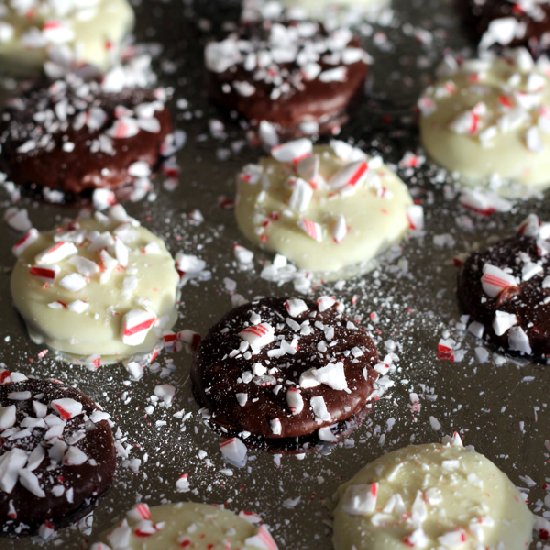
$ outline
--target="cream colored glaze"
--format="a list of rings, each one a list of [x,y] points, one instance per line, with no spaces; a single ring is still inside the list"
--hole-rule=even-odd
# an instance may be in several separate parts
[[[145,538],[132,535],[128,544],[120,545],[114,545],[113,529],[102,535],[101,540],[113,550],[181,550],[181,548],[210,548],[214,550],[226,550],[229,542],[231,548],[239,548],[245,550],[269,550],[269,546],[260,546],[258,542],[251,539],[259,534],[259,529],[248,521],[224,509],[203,504],[191,503],[179,503],[170,505],[151,507],[150,512],[154,523],[164,522],[166,524],[152,536]],[[130,527],[133,531],[139,523],[136,519],[129,517],[123,521],[123,529]],[[189,540],[189,545],[185,546],[177,541]]]
[[[127,269],[114,269],[108,282],[101,284],[98,275],[90,276],[88,285],[81,290],[75,292],[59,286],[59,281],[67,274],[77,272],[69,258],[59,263],[61,269],[54,285],[45,285],[42,280],[30,274],[29,269],[34,262],[35,256],[53,244],[54,232],[41,232],[39,239],[27,248],[19,258],[12,272],[11,285],[13,303],[24,319],[32,339],[36,342],[42,342],[55,349],[84,358],[92,354],[100,354],[102,359],[108,361],[152,350],[164,331],[170,329],[175,323],[177,317],[175,308],[178,277],[172,256],[167,252],[163,241],[135,222],[136,241],[126,245],[131,247]],[[121,321],[124,314],[130,309],[143,307],[144,303],[159,319],[158,325],[149,331],[143,343],[136,346],[130,346],[123,343],[121,337]],[[67,304],[77,299],[88,301],[89,309],[80,314],[68,309],[53,309],[47,305],[59,300]],[[101,223],[95,220],[81,220],[80,229],[104,231],[113,230],[120,224],[116,222]],[[124,297],[121,287],[123,279],[129,272],[135,272],[137,283],[132,293]],[[78,254],[98,263],[97,252],[88,252],[85,245],[79,247]],[[157,243],[160,253],[143,254],[140,249],[149,243]]]
[[[427,152],[440,165],[463,176],[466,184],[489,185],[490,179],[494,175],[519,185],[519,189],[508,190],[507,194],[521,195],[530,190],[542,189],[550,186],[550,129],[540,130],[539,134],[542,147],[538,152],[528,149],[526,133],[528,129],[537,125],[538,109],[550,109],[550,80],[543,67],[523,70],[513,61],[488,56],[487,62],[476,60],[468,62],[448,76],[442,78],[425,92],[421,101],[421,110],[423,101],[433,101],[435,109],[426,111],[420,118],[420,128],[421,140]],[[451,122],[464,111],[471,109],[479,102],[485,102],[487,113],[478,124],[480,132],[495,125],[500,117],[510,110],[501,101],[503,97],[513,97],[516,90],[525,90],[527,81],[530,75],[542,76],[543,86],[536,108],[527,110],[526,121],[510,131],[498,131],[495,137],[483,145],[479,133],[458,133],[450,129]],[[510,78],[518,74],[520,82],[518,87],[510,85]],[[481,62],[487,67],[481,71],[476,70]],[[446,87],[457,91],[448,95],[445,91]],[[472,78],[476,74],[480,75],[479,81]]]
[[[341,486],[335,496],[333,543],[337,550],[406,550],[411,548],[475,550],[481,548],[508,550],[526,549],[531,541],[534,519],[514,485],[495,465],[482,455],[462,447],[438,444],[428,444],[408,447],[384,455],[367,465],[347,483]],[[351,486],[378,483],[378,496],[376,501],[375,514],[382,514],[391,496],[399,494],[403,499],[406,511],[402,514],[387,514],[385,519],[373,514],[353,515],[344,510]],[[429,492],[434,489],[440,493],[441,503],[427,504],[428,515],[421,524],[429,540],[426,546],[412,546],[402,541],[413,532],[411,509],[419,491],[425,503]],[[467,536],[465,542],[455,546],[445,546],[437,539],[450,531],[463,528]],[[476,543],[470,526],[481,517],[492,518],[494,526],[481,527],[483,540]]]
[[[10,1],[1,3],[7,7],[6,14],[0,13],[0,24],[7,23],[12,26],[12,35],[10,40],[4,41],[0,39],[0,64],[5,70],[19,74],[39,69],[52,54],[57,47],[51,40],[43,46],[29,47],[21,42],[22,35],[34,29],[41,32],[45,21],[56,20],[64,22],[74,32],[74,38],[65,43],[75,55],[75,63],[88,63],[104,69],[119,59],[120,51],[123,40],[131,30],[134,18],[132,9],[127,0],[97,0],[97,6],[90,10],[80,9],[73,9],[61,14],[57,13],[49,6],[47,0],[35,0],[36,5],[41,6],[38,14],[32,20],[10,8]],[[108,41],[111,46],[110,51],[106,46]]]
[[[341,276],[346,267],[358,264],[371,265],[375,256],[400,240],[408,229],[407,210],[412,203],[406,185],[393,173],[379,161],[362,155],[371,164],[379,166],[369,171],[371,175],[349,196],[329,197],[329,191],[322,186],[315,192],[308,209],[300,214],[289,211],[288,206],[290,191],[286,182],[293,170],[290,165],[277,162],[272,157],[260,160],[265,175],[264,183],[248,184],[239,179],[235,212],[238,224],[245,237],[264,249],[282,254],[302,269],[322,274],[327,278]],[[320,155],[320,175],[327,179],[347,163],[334,154],[329,146],[314,146],[314,153]],[[324,225],[322,242],[316,242],[297,227],[297,218],[307,218]],[[328,229],[333,219],[343,214],[350,229],[342,242],[336,244],[330,237]],[[262,222],[272,211],[280,214],[280,220],[269,224],[265,232],[268,241],[261,240]],[[386,188],[393,195],[390,199],[377,196],[377,190],[381,187]]]

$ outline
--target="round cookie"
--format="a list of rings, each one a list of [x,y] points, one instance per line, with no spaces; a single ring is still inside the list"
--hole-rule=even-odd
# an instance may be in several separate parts
[[[473,182],[488,185],[493,177],[520,185],[523,195],[530,189],[536,190],[550,186],[550,154],[550,91],[547,60],[542,58],[535,62],[525,49],[510,50],[506,56],[499,57],[487,52],[481,58],[459,62],[448,57],[437,83],[427,89],[419,100],[421,140],[429,155],[439,164]]]
[[[0,121],[0,144],[2,151],[0,168],[18,185],[60,190],[71,196],[89,190],[106,187],[114,188],[130,183],[137,177],[149,174],[149,170],[157,163],[163,142],[170,128],[170,117],[164,102],[164,89],[126,89],[112,91],[96,81],[86,81],[72,74],[64,79],[43,82],[8,104]]]
[[[249,23],[219,42],[210,43],[205,50],[205,60],[209,75],[209,89],[212,100],[227,110],[235,110],[255,127],[264,121],[271,123],[280,135],[288,136],[336,132],[347,118],[345,111],[352,98],[359,93],[366,76],[369,57],[363,49],[360,40],[347,29],[327,31],[317,22],[305,21],[264,21]]]
[[[406,185],[384,165],[380,157],[369,157],[359,149],[335,140],[329,145],[313,146],[309,140],[303,139],[274,147],[271,157],[261,159],[259,164],[245,166],[239,177],[235,213],[239,227],[246,237],[260,247],[282,254],[304,270],[322,273],[325,278],[335,278],[371,267],[376,255],[401,239],[409,226],[408,216],[412,203]]]
[[[215,550],[223,550],[229,548],[238,548],[244,550],[277,550],[277,545],[262,523],[258,516],[248,513],[235,514],[224,508],[189,502],[151,507],[144,503],[134,506],[118,526],[101,536],[103,542],[92,544],[89,550],[179,550],[183,548],[201,548]]]
[[[484,336],[496,345],[515,353],[531,355],[541,358],[550,359],[550,223],[541,224],[536,215],[530,215],[526,221],[520,225],[517,235],[492,245],[486,250],[472,254],[465,262],[458,275],[458,298],[461,308],[477,324],[469,329],[480,337]]]
[[[330,427],[362,412],[372,392],[377,375],[374,369],[378,357],[375,345],[364,329],[356,326],[342,315],[340,306],[333,298],[323,297],[315,303],[293,298],[270,298],[261,299],[234,309],[212,328],[200,345],[192,370],[193,391],[200,405],[209,409],[211,422],[225,432],[236,435],[245,432],[266,441],[307,436],[318,433],[321,440],[329,440]]]
[[[19,74],[39,71],[47,60],[61,58],[65,60],[69,57],[75,66],[90,64],[104,69],[119,58],[123,40],[130,31],[133,23],[133,11],[127,0],[95,0],[83,2],[78,0],[29,0],[23,1],[3,0],[0,5],[0,65],[3,71]]]
[[[465,28],[482,47],[496,46],[501,47],[528,47],[534,56],[550,52],[550,3],[546,0],[455,0],[462,15]]]
[[[333,546],[339,550],[363,549],[374,550],[404,550],[412,548],[451,549],[498,548],[504,550],[527,548],[532,538],[534,519],[516,487],[494,464],[482,455],[462,446],[459,437],[455,436],[453,445],[432,444],[414,445],[388,453],[368,464],[347,483],[341,486],[335,496],[333,532]]]
[[[164,242],[127,215],[120,206],[109,210],[109,217],[99,213],[92,219],[82,219],[48,232],[29,231],[12,249],[19,258],[12,272],[11,285],[13,303],[25,321],[31,338],[36,342],[43,342],[55,349],[81,358],[100,355],[103,363],[134,354],[152,351],[164,332],[175,324],[178,277],[173,257],[167,252]]]
[[[99,496],[111,486],[116,466],[116,453],[108,415],[86,395],[55,380],[28,379],[5,370],[0,370],[0,380],[10,377],[19,381],[0,385],[0,533],[5,534],[27,534],[35,532],[42,525],[64,526],[87,514]]]

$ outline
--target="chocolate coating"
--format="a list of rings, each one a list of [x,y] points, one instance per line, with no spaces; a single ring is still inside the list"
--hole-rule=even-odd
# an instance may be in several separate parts
[[[86,190],[103,187],[115,188],[131,182],[133,178],[130,172],[131,165],[140,161],[152,166],[157,163],[161,147],[170,127],[170,117],[163,100],[156,97],[153,89],[124,89],[119,92],[104,91],[97,81],[86,82],[73,75],[63,80],[42,82],[29,90],[20,98],[10,101],[0,117],[0,145],[2,149],[0,168],[16,183],[23,186],[29,185],[61,190],[70,194],[78,194]],[[114,123],[121,118],[133,126],[138,119],[151,127],[158,126],[154,131],[149,131],[140,126],[135,134],[126,138],[112,137]],[[143,117],[148,105],[152,109]]]
[[[472,254],[466,261],[458,275],[458,299],[462,311],[484,325],[486,338],[497,346],[509,350],[507,334],[496,336],[493,326],[496,310],[503,311],[517,316],[517,325],[527,334],[533,356],[550,359],[550,288],[542,288],[542,282],[550,273],[550,257],[547,255],[540,257],[538,251],[537,240],[529,236],[517,236],[498,242],[485,251]],[[506,289],[493,299],[484,293],[481,280],[483,273],[483,266],[487,263],[492,264],[502,269],[510,268],[520,282],[518,286]],[[520,258],[519,254],[526,254],[532,262],[540,264],[543,268],[542,272],[525,281],[521,281],[521,271],[524,263]]]
[[[232,310],[211,329],[198,350],[192,371],[193,389],[198,402],[210,410],[212,422],[231,433],[236,434],[244,430],[255,436],[271,440],[301,437],[350,418],[364,410],[377,376],[373,367],[379,358],[374,343],[363,328],[354,328],[338,311],[336,305],[320,313],[314,302],[306,302],[308,310],[294,317],[290,316],[285,307],[285,298],[269,298],[259,300]],[[275,340],[247,358],[245,353],[235,353],[244,342],[239,333],[250,325],[251,314],[260,315],[262,323],[267,323],[275,329]],[[311,387],[300,386],[300,375],[311,369],[319,369],[333,363],[342,363],[348,389],[337,389],[324,383]],[[304,408],[293,415],[287,401],[287,391],[296,386],[300,390]],[[322,397],[331,418],[324,420],[317,418],[311,406],[313,396]],[[297,351],[276,357],[272,353],[281,347],[281,341],[291,342],[297,336]],[[254,363],[261,363],[267,370],[264,375],[252,375]],[[291,328],[292,320],[301,326],[305,321],[311,330]],[[276,433],[271,423],[276,418],[280,423],[280,432]],[[247,399],[242,407],[236,394],[246,394]]]
[[[0,432],[0,461],[7,451],[17,448],[29,452],[41,445],[44,450],[44,459],[33,472],[38,478],[38,485],[45,492],[45,497],[38,497],[28,490],[18,481],[9,494],[0,489],[0,534],[32,534],[45,522],[51,522],[56,528],[76,521],[89,512],[98,496],[105,492],[112,483],[116,466],[116,455],[113,437],[108,420],[104,419],[94,422],[89,419],[90,414],[100,409],[90,398],[78,390],[53,380],[31,379],[14,384],[0,385],[0,407],[16,405],[16,422],[13,428],[20,430],[23,419],[36,416],[33,406],[33,399],[48,406],[47,415],[55,414],[49,403],[54,399],[71,398],[82,404],[82,414],[68,420],[60,438],[45,439],[45,428],[31,428],[32,434],[20,439],[10,440],[5,431]],[[87,455],[88,460],[81,464],[68,465],[54,459],[51,454],[54,444],[69,442]],[[8,396],[12,393],[30,391],[33,397],[22,401],[15,401]],[[55,496],[62,486],[63,492]]]
[[[330,43],[334,36],[317,23],[303,22],[265,22],[246,25],[217,45],[238,44],[239,53],[232,52],[233,59],[224,71],[214,70],[207,51],[207,65],[209,69],[209,91],[212,100],[223,108],[236,111],[255,126],[263,120],[275,124],[279,134],[287,138],[310,133],[326,134],[337,131],[347,119],[346,109],[353,98],[359,94],[367,73],[366,54],[352,63],[344,63],[340,55],[343,49],[363,50],[359,38],[350,34],[345,48],[333,48]],[[274,46],[275,29],[292,29],[300,25],[314,25],[314,34],[298,38],[286,51],[292,52],[295,45],[295,55],[291,58],[279,58]],[[323,81],[322,73],[339,68],[343,69],[345,75],[342,80]],[[319,67],[319,75],[312,78],[306,76],[306,70]],[[269,60],[264,67],[259,60],[263,55]],[[309,131],[310,124],[317,128],[313,132]],[[224,46],[219,49],[223,57]]]
[[[521,37],[517,37],[505,46],[516,47],[523,46],[528,47],[532,54],[536,56],[550,53],[550,41],[547,36],[550,31],[550,3],[539,2],[530,10],[525,11],[521,9],[518,2],[510,0],[456,0],[456,4],[462,15],[465,28],[475,41],[480,42],[492,21],[505,18],[513,18],[522,23],[526,23],[526,33]]]

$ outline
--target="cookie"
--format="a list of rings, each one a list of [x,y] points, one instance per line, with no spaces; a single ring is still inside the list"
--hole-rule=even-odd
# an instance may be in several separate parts
[[[348,482],[340,487],[335,496],[333,531],[333,545],[339,550],[363,549],[376,550],[404,550],[412,548],[498,548],[504,550],[515,550],[528,547],[532,537],[534,518],[516,487],[498,467],[482,455],[468,448],[463,448],[459,437],[456,433],[451,444],[436,444],[414,445],[388,453],[368,464]]]
[[[209,88],[211,99],[226,110],[237,112],[256,127],[263,121],[271,123],[279,134],[287,137],[304,134],[323,134],[336,132],[347,118],[346,109],[352,98],[359,93],[366,76],[369,57],[363,49],[360,40],[347,29],[328,31],[317,22],[305,21],[264,21],[245,25],[221,41],[208,44],[205,53],[205,60],[209,75]]]
[[[465,28],[482,47],[528,47],[533,55],[547,54],[550,50],[550,3],[544,0],[503,0],[455,0],[461,12]]]
[[[46,81],[27,91],[21,98],[13,99],[4,111],[0,121],[0,144],[2,151],[0,167],[16,184],[63,191],[70,196],[98,188],[116,188],[130,183],[136,178],[149,175],[151,168],[157,164],[162,145],[170,128],[170,117],[164,103],[165,94],[163,89],[126,89],[112,91],[96,81],[86,81],[74,75],[70,75],[65,79]]]
[[[12,248],[18,259],[11,276],[12,301],[25,322],[31,337],[35,342],[44,343],[56,350],[82,358],[93,356],[95,362],[109,362],[135,354],[150,352],[165,332],[173,326],[176,320],[176,300],[179,277],[172,257],[161,240],[129,217],[120,206],[111,209],[107,216],[97,213],[93,219],[81,219],[45,233],[32,229]]]
[[[188,502],[150,507],[146,503],[137,504],[126,516],[118,526],[104,534],[101,538],[104,542],[92,544],[90,550],[179,550],[183,548],[225,549],[230,548],[237,548],[245,550],[277,550],[277,545],[267,530],[262,524],[259,517],[250,513],[235,514],[221,507]]]
[[[0,519],[2,534],[30,534],[42,526],[51,527],[64,526],[87,514],[99,496],[111,486],[116,466],[116,452],[108,414],[87,396],[75,388],[66,386],[59,381],[32,379],[0,369],[0,379],[10,383],[0,383]]]
[[[536,215],[531,215],[520,226],[516,235],[491,245],[488,249],[469,255],[458,275],[458,299],[461,309],[475,324],[469,329],[479,337],[484,337],[500,348],[516,353],[550,359],[550,223],[541,223]]]
[[[63,58],[68,59],[75,65],[90,64],[104,69],[119,58],[123,40],[130,31],[133,23],[133,11],[127,0],[96,0],[89,2],[83,2],[76,0],[29,0],[23,1],[3,0],[0,6],[0,65],[4,71],[14,74],[25,74],[38,72],[48,60]]]
[[[419,100],[421,141],[433,160],[449,170],[456,172],[466,180],[482,185],[512,182],[521,185],[522,193],[550,186],[550,155],[550,91],[547,60],[543,57],[536,62],[525,49],[511,50],[504,57],[485,52],[480,58],[463,61],[447,58],[437,83],[428,89]]]
[[[330,145],[313,145],[308,139],[302,139],[273,147],[271,157],[261,159],[259,164],[245,166],[238,177],[235,213],[239,227],[246,238],[262,248],[282,254],[302,269],[323,274],[325,278],[336,278],[372,267],[375,256],[403,238],[411,222],[408,215],[421,207],[413,207],[406,185],[384,165],[381,157],[370,157],[357,148],[341,141],[332,141]]]
[[[363,411],[373,391],[373,385],[378,375],[374,369],[378,357],[375,345],[365,330],[344,317],[341,312],[341,306],[331,297],[318,298],[317,303],[294,298],[279,298],[269,297],[249,303],[233,310],[212,328],[200,345],[192,370],[193,391],[198,402],[209,410],[211,423],[230,435],[251,435],[267,440],[280,440],[305,436],[319,432],[320,438],[328,434],[332,425],[346,420]]]

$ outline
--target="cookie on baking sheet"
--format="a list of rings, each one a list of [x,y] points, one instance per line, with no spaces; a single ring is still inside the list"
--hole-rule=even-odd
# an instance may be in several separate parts
[[[372,267],[375,256],[401,240],[409,227],[419,223],[417,215],[421,208],[414,206],[405,184],[384,165],[381,158],[368,156],[359,149],[341,141],[332,141],[330,145],[313,145],[307,138],[302,139],[273,147],[271,156],[260,160],[259,164],[245,166],[239,175],[235,213],[239,227],[246,237],[260,247],[282,254],[302,269],[323,274],[324,278],[344,277],[347,267],[351,275]]]
[[[152,351],[165,332],[173,326],[177,316],[176,309],[177,287],[179,279],[174,260],[162,240],[140,225],[138,221],[128,216],[120,205],[108,211],[108,215],[97,213],[90,219],[81,219],[59,227],[55,231],[41,232],[31,228],[11,250],[19,257],[12,272],[11,283],[12,301],[22,317],[33,340],[80,359],[89,358],[92,363],[105,362]]]
[[[332,440],[331,426],[355,416],[363,411],[372,393],[377,374],[374,368],[378,361],[375,345],[365,330],[342,316],[342,307],[334,298],[323,297],[314,302],[300,299],[267,297],[233,309],[213,327],[200,345],[192,370],[193,390],[199,404],[209,409],[211,423],[229,434],[247,434],[267,440],[280,440],[319,433],[320,439]]]
[[[200,548],[216,550],[235,548],[246,550],[277,550],[277,545],[257,515],[251,513],[243,512],[237,515],[221,507],[189,502],[183,502],[174,504],[150,507],[144,503],[138,504],[130,510],[120,524],[101,536],[102,541],[91,545],[90,550],[179,550],[183,548]]]
[[[413,445],[385,454],[367,465],[348,482],[341,486],[335,496],[333,531],[333,547],[339,550],[369,550],[448,549],[498,548],[504,550],[516,550],[528,547],[532,537],[534,518],[516,487],[498,467],[482,455],[462,446],[459,435],[455,434],[449,444]]]
[[[209,75],[209,89],[212,100],[227,110],[234,110],[256,127],[263,121],[271,122],[280,135],[323,134],[336,132],[347,118],[346,109],[352,98],[360,92],[367,73],[368,57],[359,40],[349,29],[325,30],[320,23],[309,21],[265,21],[245,25],[221,41],[208,44],[205,53],[205,60]]]
[[[41,528],[46,529],[66,525],[77,520],[88,512],[98,497],[111,486],[116,466],[116,452],[108,414],[83,393],[56,380],[27,379],[24,375],[0,369],[0,533],[5,534],[29,534]]]
[[[550,359],[550,223],[541,223],[537,215],[531,214],[520,226],[515,236],[495,243],[485,250],[474,253],[467,258],[458,275],[458,300],[462,310],[474,323],[469,330],[479,337],[485,337],[501,348],[516,353]]]
[[[0,4],[0,71],[18,74],[37,72],[42,68],[45,62],[51,59],[70,59],[75,66],[87,64],[105,68],[119,58],[123,41],[130,31],[133,23],[133,11],[127,0],[95,0],[83,2],[79,0],[3,0]]]
[[[494,178],[519,184],[524,194],[531,190],[538,190],[550,186],[550,79],[548,70],[550,63],[545,57],[535,61],[526,50],[519,48],[500,56],[487,52],[479,58],[463,61],[448,57],[441,68],[439,80],[424,92],[419,101],[421,142],[433,160],[449,170],[456,172],[466,180],[488,185],[498,183]]]
[[[550,3],[546,0],[455,0],[463,18],[465,28],[483,48],[495,46],[502,47],[528,47],[534,55],[550,53]]]
[[[26,92],[22,97],[11,100],[3,112],[0,122],[0,144],[2,151],[0,167],[18,185],[59,190],[70,196],[98,188],[114,188],[129,184],[137,178],[147,176],[158,161],[162,146],[171,126],[169,113],[165,106],[165,91],[161,89],[141,89],[125,88],[115,91],[96,81],[86,81],[75,75],[69,75],[64,79],[43,81]],[[114,81],[107,78],[109,85]]]

